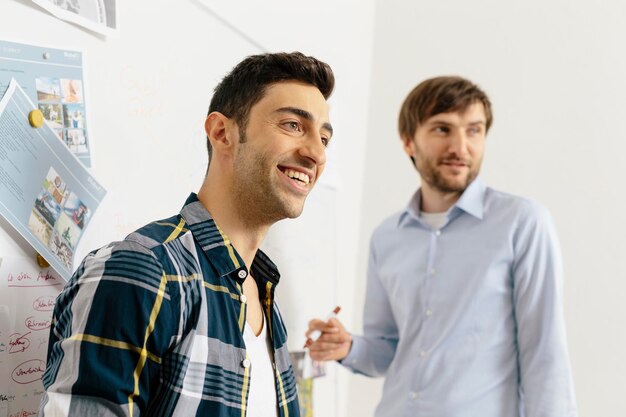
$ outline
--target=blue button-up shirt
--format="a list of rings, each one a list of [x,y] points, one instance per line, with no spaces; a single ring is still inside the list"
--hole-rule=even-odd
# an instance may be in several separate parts
[[[250,382],[255,376],[255,364],[250,362],[243,337],[247,308],[241,286],[250,271],[256,281],[273,347],[273,365],[279,417],[298,417],[299,410],[295,378],[286,347],[286,330],[274,300],[274,291],[279,279],[278,270],[266,255],[258,250],[249,272],[240,256],[197,197],[192,193],[178,215],[149,224],[128,236],[124,241],[113,243],[88,255],[57,299],[53,315],[47,367],[42,381],[46,390],[39,413],[40,417],[128,416],[171,417],[246,417]]]
[[[350,354],[341,362],[355,372],[373,376],[386,375],[382,400],[376,410],[376,417],[572,417],[577,415],[562,310],[562,265],[555,231],[549,212],[535,202],[488,188],[479,180],[475,180],[448,213],[446,221],[440,229],[432,229],[419,218],[420,192],[416,193],[406,210],[387,219],[375,231],[371,241],[364,318],[364,336],[355,336]]]

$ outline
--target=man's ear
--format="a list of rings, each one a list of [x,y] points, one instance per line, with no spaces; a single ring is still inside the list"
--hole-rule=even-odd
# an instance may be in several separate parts
[[[416,149],[415,143],[412,137],[404,136],[404,134],[401,138],[401,139],[403,143],[403,148],[406,154],[408,155],[412,162],[415,167],[415,159],[417,150]]]
[[[405,152],[408,156],[413,157],[415,156],[415,145],[413,139],[413,138],[403,135],[401,139],[403,143],[403,148]]]
[[[222,153],[231,149],[236,139],[232,137],[234,131],[235,133],[237,128],[233,129],[236,125],[231,119],[219,112],[212,112],[207,117],[205,121],[205,131],[210,142],[214,153]]]

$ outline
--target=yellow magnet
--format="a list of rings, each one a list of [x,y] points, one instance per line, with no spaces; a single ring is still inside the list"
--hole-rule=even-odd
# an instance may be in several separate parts
[[[43,126],[44,122],[44,118],[43,114],[39,109],[35,109],[30,112],[28,116],[29,122],[30,123],[32,127],[39,128]]]
[[[46,268],[50,266],[50,265],[43,257],[43,256],[38,253],[37,254],[37,261],[38,265],[42,268]]]

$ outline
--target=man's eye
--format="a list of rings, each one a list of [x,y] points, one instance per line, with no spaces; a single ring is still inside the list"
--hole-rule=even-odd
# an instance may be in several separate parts
[[[481,129],[477,127],[474,127],[469,129],[469,133],[473,135],[476,135],[481,133]]]
[[[440,126],[439,127],[435,127],[434,131],[437,133],[446,133],[450,130],[446,127]]]
[[[322,137],[321,140],[325,148],[326,147],[327,147],[330,141],[330,139],[328,138]]]
[[[300,123],[293,121],[287,121],[289,122],[285,122],[284,125],[288,130],[300,132],[302,130],[300,126]]]

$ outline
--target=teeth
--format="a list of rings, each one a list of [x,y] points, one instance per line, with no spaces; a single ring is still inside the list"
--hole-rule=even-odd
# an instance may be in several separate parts
[[[305,184],[309,184],[310,180],[309,176],[307,174],[293,170],[289,169],[284,170],[285,175],[286,175],[293,179],[299,180]]]

